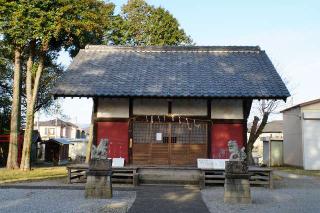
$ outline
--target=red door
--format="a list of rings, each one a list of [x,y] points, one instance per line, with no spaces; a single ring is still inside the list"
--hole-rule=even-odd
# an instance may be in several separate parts
[[[228,150],[228,141],[230,140],[236,140],[240,148],[242,148],[244,143],[243,142],[244,139],[243,124],[213,124],[211,130],[211,157],[214,159],[228,159],[230,154]]]
[[[128,122],[113,122],[109,121],[111,122],[97,122],[97,143],[99,144],[102,138],[103,139],[108,139],[109,142],[108,147],[108,157],[113,158],[118,158],[120,157],[125,158],[125,162],[128,162]]]

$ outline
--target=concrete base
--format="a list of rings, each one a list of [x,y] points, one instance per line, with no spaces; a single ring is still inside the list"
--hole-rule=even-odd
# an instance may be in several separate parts
[[[250,184],[248,179],[231,179],[227,178],[225,179],[224,192],[224,201],[225,203],[238,204],[248,204],[252,203],[250,188]]]
[[[87,174],[87,181],[85,187],[85,198],[91,198],[108,199],[112,198],[112,188],[111,175],[98,176],[89,174],[88,176]]]
[[[200,181],[201,170],[200,170],[196,168],[163,168],[159,167],[161,168],[140,168],[138,169],[139,179],[139,183],[146,184],[160,184],[158,183],[165,184],[191,184],[198,185]]]

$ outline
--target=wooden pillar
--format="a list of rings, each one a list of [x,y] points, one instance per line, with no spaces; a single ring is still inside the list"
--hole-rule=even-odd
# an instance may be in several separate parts
[[[98,107],[99,101],[98,103],[98,98],[93,98],[93,113],[91,123],[93,126],[93,136],[92,141],[93,139],[93,144],[97,145],[98,144],[97,139],[97,115]]]
[[[246,151],[247,148],[247,134],[248,130],[247,126],[248,118],[250,114],[252,103],[253,100],[251,99],[249,100],[243,100],[243,136],[244,138],[243,143],[243,147],[244,145]]]
[[[90,157],[91,159],[91,152],[93,143],[95,145],[97,144],[96,137],[96,128],[97,112],[98,102],[98,98],[94,97],[93,99],[92,97],[93,102],[92,111],[91,122],[90,126],[89,139],[86,150],[86,158],[85,163],[89,163]]]
[[[128,164],[132,164],[133,162],[133,150],[132,152],[133,146],[133,123],[131,119],[133,116],[133,98],[129,98],[129,114],[128,135]]]
[[[207,102],[207,117],[209,121],[210,119],[210,122],[208,122],[207,129],[207,133],[208,137],[207,142],[207,157],[209,158],[213,157],[211,155],[211,137],[212,131],[211,133],[212,128],[211,115],[211,99],[208,99]]]

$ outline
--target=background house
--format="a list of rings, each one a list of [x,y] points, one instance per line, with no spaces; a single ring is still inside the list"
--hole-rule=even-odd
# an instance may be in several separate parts
[[[68,156],[69,150],[70,141],[64,138],[53,138],[55,139],[50,139],[44,142],[45,144],[45,161],[48,162],[52,162],[54,166],[55,165],[61,165],[65,164],[69,162],[69,154]]]
[[[72,139],[68,141],[70,141],[69,150],[69,158],[73,161],[77,163],[84,163],[86,154],[86,150],[88,141],[87,139]]]
[[[35,122],[34,128],[38,130],[43,140],[48,140],[52,138],[67,138],[71,139],[80,138],[81,134],[81,129],[76,125],[70,122],[67,122],[57,118],[52,120]]]
[[[263,163],[264,159],[263,158],[263,142],[266,141],[282,141],[283,139],[283,120],[275,120],[267,123],[258,139],[255,141],[253,151],[253,155],[254,157],[259,159],[259,163]],[[247,135],[248,139],[249,139],[251,127],[252,123],[248,124],[248,131]]]
[[[284,127],[284,131],[283,135],[284,139],[283,145],[284,155],[284,164],[302,167],[307,170],[320,170],[320,98],[315,100],[299,104],[286,109],[282,111],[283,115]]]

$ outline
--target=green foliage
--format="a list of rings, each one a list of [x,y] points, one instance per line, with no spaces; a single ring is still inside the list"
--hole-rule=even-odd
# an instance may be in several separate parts
[[[10,85],[12,80],[12,65],[11,61],[12,53],[11,49],[6,46],[3,41],[0,40],[0,133],[5,130],[8,130],[10,125],[11,104],[12,90]]]
[[[110,17],[113,13],[114,5],[110,3],[105,3],[99,0],[22,0],[16,1],[0,0],[0,32],[10,44],[17,46],[26,47],[31,40],[36,40],[38,45],[41,45],[42,50],[48,51],[49,49],[58,51],[63,47],[69,49],[72,55],[80,48],[83,48],[88,42],[99,43],[102,39],[104,31],[110,23]]]
[[[120,45],[157,45],[161,46],[166,45],[188,45],[192,44],[191,37],[187,36],[183,29],[181,29],[177,20],[166,10],[160,7],[156,8],[153,6],[149,5],[143,0],[129,0],[127,4],[122,7],[121,14],[113,17],[111,28],[106,32],[105,43],[109,44]]]
[[[26,63],[31,50],[35,53],[33,59],[32,80],[34,84],[40,55],[44,55],[45,59],[44,70],[41,77],[35,110],[44,109],[48,111],[53,102],[50,96],[50,91],[57,79],[63,71],[61,65],[56,62],[58,52],[63,48],[67,50],[73,56],[88,43],[100,44],[105,30],[110,24],[111,17],[113,13],[114,5],[98,0],[22,0],[16,1],[4,0],[0,0],[0,38],[1,42],[0,63],[0,83],[1,89],[0,112],[6,110],[5,114],[10,115],[13,79],[12,81],[13,63],[13,55],[1,54],[12,50],[18,47],[22,52],[22,72],[23,77],[22,86],[22,112],[25,113],[26,107],[25,81],[26,71]],[[35,43],[34,48],[30,43]]]

